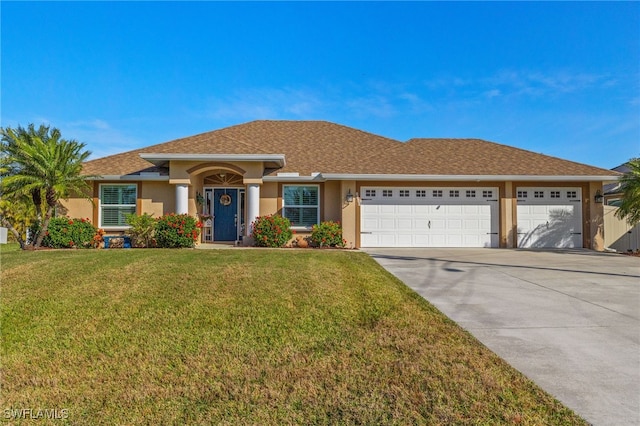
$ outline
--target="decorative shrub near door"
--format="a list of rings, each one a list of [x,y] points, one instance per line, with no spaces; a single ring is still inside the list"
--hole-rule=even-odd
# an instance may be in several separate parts
[[[340,222],[326,221],[321,223],[318,225],[314,225],[312,229],[311,240],[315,247],[344,247],[347,242],[343,239],[342,228]]]
[[[274,215],[272,216],[263,216],[256,218],[253,224],[252,232],[255,242],[254,244],[259,247],[284,247],[292,237],[293,234],[290,228],[290,220],[278,215]]]
[[[195,218],[186,214],[171,214],[160,217],[157,221],[155,228],[155,238],[157,247],[164,248],[193,248],[199,236],[200,230],[203,224]]]

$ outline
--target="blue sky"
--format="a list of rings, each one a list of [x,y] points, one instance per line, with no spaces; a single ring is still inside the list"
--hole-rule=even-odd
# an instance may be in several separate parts
[[[229,3],[209,2],[1,2],[1,123],[3,127],[45,122],[60,129],[64,137],[85,141],[94,158],[258,119],[307,119],[331,121],[403,141],[416,137],[476,137],[609,169],[640,155],[640,2],[599,3],[417,2],[348,2]]]

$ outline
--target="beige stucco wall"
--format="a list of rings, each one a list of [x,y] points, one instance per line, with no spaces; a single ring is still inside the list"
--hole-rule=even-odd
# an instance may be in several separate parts
[[[85,196],[81,196],[77,194],[72,194],[68,199],[60,199],[59,203],[61,207],[57,209],[57,214],[65,215],[72,218],[89,218],[92,223],[94,222],[93,212],[94,208],[92,200],[93,198],[93,182],[89,182],[89,188],[87,191]]]
[[[340,192],[339,197],[342,214],[341,222],[343,229],[343,239],[347,240],[346,247],[356,247],[357,243],[357,231],[359,228],[357,220],[359,209],[356,186],[356,181],[340,181]],[[354,197],[354,201],[350,203],[346,203],[346,196],[349,190]]]
[[[279,187],[278,183],[274,182],[266,182],[261,185],[260,190],[260,216],[268,215],[281,214],[281,203],[279,203]]]
[[[321,221],[342,221],[342,208],[341,185],[339,181],[330,181],[323,184],[322,187],[324,194],[323,200],[324,202],[321,206],[322,210],[321,215]]]
[[[596,193],[601,194],[603,189],[602,182],[589,182],[587,191],[582,190],[588,194],[583,197],[583,206],[587,205],[587,211],[583,213],[586,224],[585,229],[588,233],[587,237],[585,240],[586,247],[598,251],[603,251],[605,246],[604,243],[604,210],[603,203],[596,203],[595,200]]]
[[[175,211],[175,186],[165,182],[143,182],[141,186],[141,192],[139,195],[139,214],[147,213],[152,215],[157,218]]]
[[[89,218],[92,223],[93,221],[93,203],[89,200],[85,198],[71,198],[64,200],[60,200],[60,204],[62,205],[65,215],[74,218]]]

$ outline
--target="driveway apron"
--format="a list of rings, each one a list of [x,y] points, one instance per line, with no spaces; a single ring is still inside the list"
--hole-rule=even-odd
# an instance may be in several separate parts
[[[376,261],[472,334],[485,345],[548,392],[594,425],[640,425],[640,258],[585,250],[557,250],[551,251],[492,249],[365,249]]]

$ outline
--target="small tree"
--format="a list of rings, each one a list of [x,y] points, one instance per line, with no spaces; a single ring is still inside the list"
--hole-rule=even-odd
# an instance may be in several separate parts
[[[0,224],[9,230],[22,249],[24,249],[27,243],[26,239],[27,237],[26,233],[29,228],[36,220],[36,212],[30,198],[24,196],[20,196],[10,199],[0,196]]]
[[[626,219],[629,225],[633,226],[640,223],[640,158],[632,158],[627,164],[630,170],[623,175],[620,179],[621,185],[621,190],[623,194],[623,199],[618,209],[615,214],[619,219]]]
[[[16,129],[8,128],[0,128],[1,143],[0,170],[2,196],[14,201],[30,197],[36,210],[36,217],[39,231],[32,245],[37,248],[41,245],[58,201],[67,197],[72,193],[81,194],[91,201],[86,180],[92,176],[82,176],[82,163],[89,157],[90,152],[84,150],[85,144],[72,140],[63,140],[58,129],[43,125],[37,129],[31,123],[27,129],[20,126]],[[3,215],[3,222],[8,219]]]

